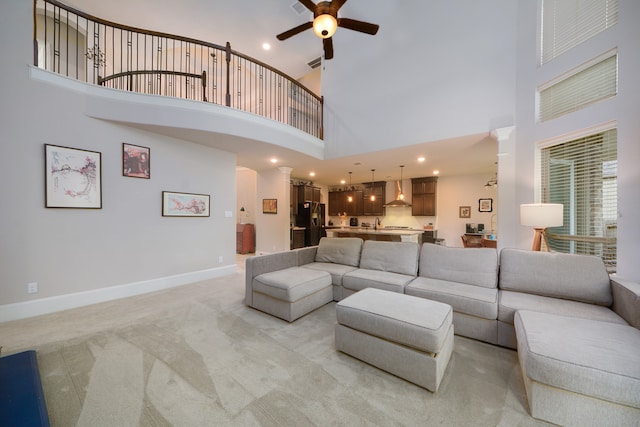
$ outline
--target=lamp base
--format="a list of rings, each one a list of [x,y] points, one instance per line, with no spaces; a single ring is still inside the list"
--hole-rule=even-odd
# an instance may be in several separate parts
[[[546,229],[547,228],[543,228],[537,227],[533,229],[535,230],[534,235],[532,247],[532,251],[541,251],[542,243],[543,239],[545,243],[545,248],[549,248],[544,233]]]

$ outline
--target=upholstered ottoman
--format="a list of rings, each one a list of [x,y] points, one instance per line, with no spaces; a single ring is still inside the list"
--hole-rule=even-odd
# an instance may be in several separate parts
[[[262,274],[255,277],[253,283],[253,307],[257,309],[291,322],[333,300],[332,281],[330,273],[326,272],[296,267],[293,267]]]
[[[523,310],[518,310],[514,319],[518,349],[518,357],[522,372],[531,415],[535,418],[565,426],[640,426],[640,352],[640,331],[632,326],[602,321]]]
[[[336,307],[337,323],[335,333],[335,343],[337,349],[379,368],[434,392],[438,389],[453,351],[454,335],[452,321],[452,308],[446,304],[404,294],[372,288],[366,288],[340,301]]]

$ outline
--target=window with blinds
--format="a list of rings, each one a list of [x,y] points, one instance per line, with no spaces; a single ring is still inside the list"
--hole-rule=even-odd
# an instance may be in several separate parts
[[[617,23],[618,17],[618,0],[543,0],[542,9],[542,25],[541,64],[545,64],[556,57]]]
[[[583,108],[593,103],[616,95],[618,88],[617,53],[604,58],[599,58],[593,63],[587,64],[580,69],[558,79],[554,82],[539,88],[539,105],[538,120],[543,122]]]
[[[617,129],[612,129],[547,147],[541,149],[541,175],[542,202],[563,204],[564,219],[562,227],[554,227],[547,230],[547,238],[550,249],[560,252],[596,255],[602,257],[610,272],[615,272],[616,266],[617,208]]]

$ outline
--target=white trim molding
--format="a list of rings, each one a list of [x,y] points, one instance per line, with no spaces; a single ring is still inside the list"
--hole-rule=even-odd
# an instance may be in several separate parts
[[[197,271],[154,279],[113,286],[100,289],[39,299],[4,305],[0,305],[0,323],[32,317],[85,306],[143,294],[171,288],[206,280],[229,275],[236,273],[238,267],[234,264],[227,266]]]

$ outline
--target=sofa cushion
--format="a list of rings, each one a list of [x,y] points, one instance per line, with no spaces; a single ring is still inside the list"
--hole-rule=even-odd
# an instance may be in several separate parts
[[[583,318],[621,324],[626,324],[625,320],[610,309],[602,306],[574,301],[529,294],[518,292],[499,290],[498,319],[506,323],[513,324],[513,319],[516,311],[521,310],[528,310],[555,314],[573,317]]]
[[[360,262],[360,257],[362,249],[363,240],[359,238],[340,238],[324,237],[320,239],[315,259],[316,262],[335,263],[358,267]]]
[[[360,268],[385,271],[413,276],[417,276],[418,267],[419,247],[417,243],[411,242],[395,242],[375,241],[369,240],[364,243],[360,263]]]
[[[518,343],[518,354],[524,374],[534,381],[554,387],[640,409],[640,331],[630,326],[528,311],[517,312],[515,319],[515,325]]]
[[[493,320],[497,319],[498,311],[498,289],[491,289],[484,287],[473,285],[469,285],[424,277],[418,277],[405,287],[405,294],[417,296],[431,300],[445,303],[451,306],[455,312],[463,313],[487,319]]]
[[[416,278],[413,276],[390,272],[377,270],[373,270],[360,268],[348,273],[344,275],[342,283],[343,288],[355,291],[359,291],[368,288],[374,288],[401,293],[404,293],[405,286]]]
[[[333,285],[337,286],[341,286],[344,274],[356,270],[356,267],[341,264],[322,262],[315,262],[307,264],[301,265],[302,268],[306,268],[314,270],[330,272],[332,279]]]
[[[501,251],[500,258],[500,272],[499,285],[501,289],[523,292],[545,296],[568,299],[607,306],[612,305],[612,293],[609,277],[603,262],[600,258],[594,256],[530,251],[506,248]]]
[[[492,248],[477,248],[478,250],[469,251],[463,248],[454,248],[431,244],[424,244],[421,250],[419,266],[419,276],[462,283],[490,288],[496,288],[498,275],[498,260],[497,251]]]
[[[295,302],[314,293],[331,286],[331,278],[328,272],[305,269],[298,267],[293,267],[259,275],[254,278],[253,291],[268,295],[276,299],[291,302]]]

